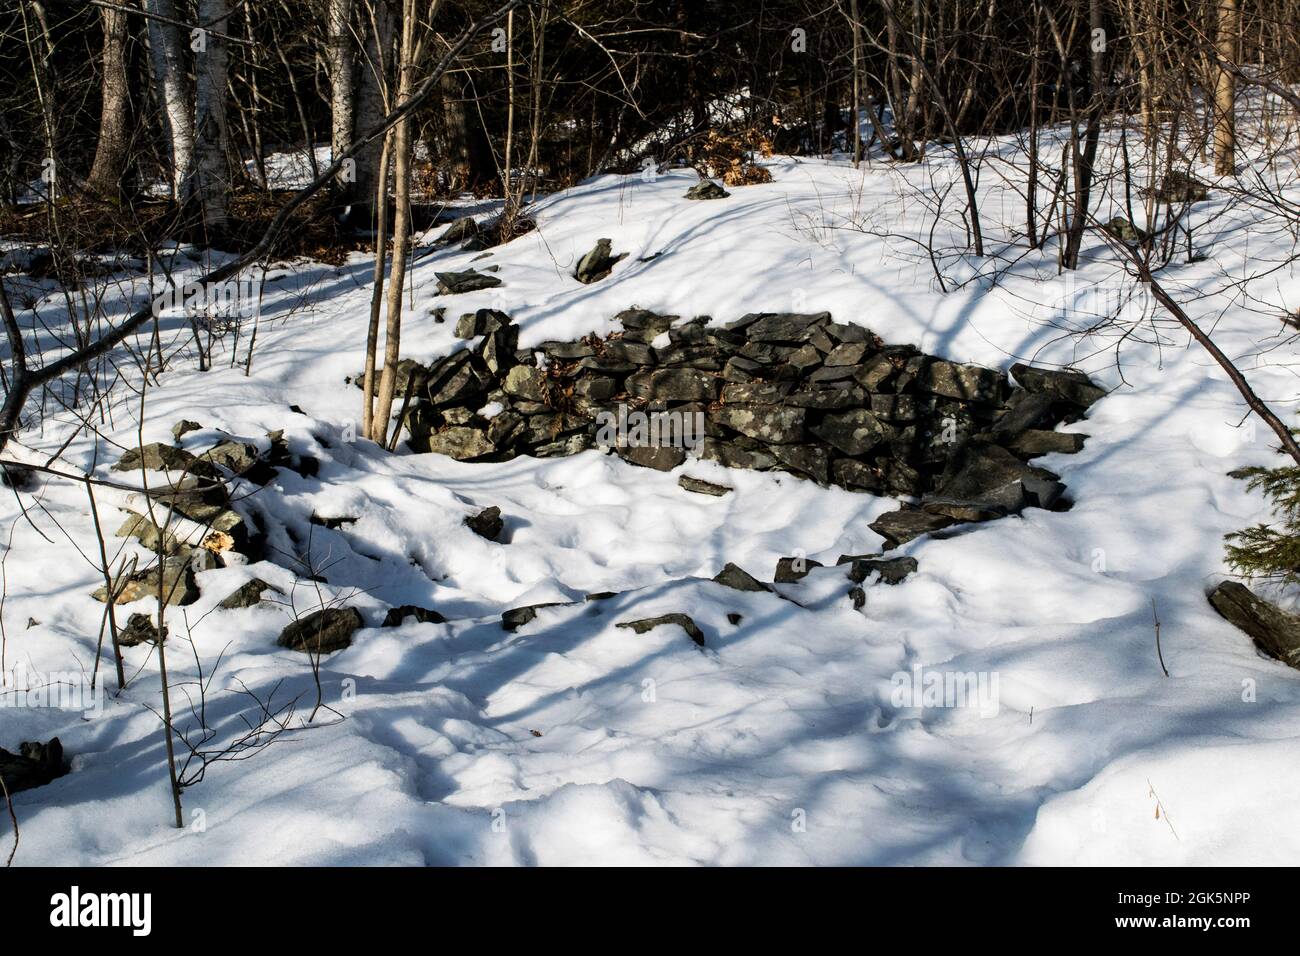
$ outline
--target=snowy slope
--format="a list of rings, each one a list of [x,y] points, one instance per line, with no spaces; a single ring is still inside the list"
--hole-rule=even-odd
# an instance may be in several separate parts
[[[184,797],[190,829],[173,830],[157,707],[157,663],[142,646],[127,651],[133,683],[94,720],[51,709],[0,710],[1,746],[59,734],[74,763],[69,776],[14,798],[23,833],[17,863],[538,863],[1031,863],[1300,863],[1300,812],[1293,797],[1300,757],[1300,674],[1265,658],[1207,605],[1203,593],[1223,575],[1221,535],[1265,517],[1263,503],[1225,473],[1272,459],[1265,428],[1237,428],[1246,410],[1227,380],[1177,328],[1149,322],[1116,353],[1116,335],[1065,336],[1088,323],[1086,290],[1117,288],[1117,269],[1099,242],[1078,277],[1058,277],[1053,254],[1003,248],[1021,213],[1012,167],[991,162],[981,186],[992,258],[944,257],[945,294],[914,242],[931,227],[919,197],[954,170],[939,157],[910,170],[777,157],[771,185],[737,188],[722,202],[684,201],[693,173],[597,178],[538,204],[539,228],[473,265],[500,265],[501,289],[437,298],[433,272],[468,268],[476,253],[420,251],[403,333],[403,354],[425,361],[464,345],[450,334],[457,314],[486,305],[513,315],[526,345],[613,330],[612,315],[630,305],[727,322],[749,311],[822,311],[938,355],[993,365],[1075,363],[1114,391],[1071,429],[1090,436],[1082,453],[1040,461],[1062,475],[1076,504],[1067,514],[1037,511],[903,546],[921,569],[898,587],[872,586],[856,612],[834,572],[817,572],[780,595],[733,592],[708,580],[729,560],[770,581],[777,558],[799,552],[825,563],[880,547],[867,523],[898,504],[773,473],[731,471],[695,460],[666,475],[593,452],[559,460],[464,465],[436,455],[385,454],[355,434],[360,392],[343,380],[362,366],[371,263],[275,265],[268,276],[251,376],[240,365],[202,373],[181,358],[146,399],[118,399],[103,430],[120,446],[165,439],[180,417],[203,423],[183,444],[201,449],[219,429],[250,440],[283,428],[295,452],[321,458],[320,482],[284,471],[257,502],[311,538],[320,588],[271,563],[201,573],[202,600],[170,615],[173,681],[194,679],[185,633],[216,677],[208,717],[228,737],[251,702],[231,689],[303,699],[296,725],[310,712],[315,686],[304,656],[274,646],[288,609],[213,610],[217,602],[254,574],[282,587],[301,614],[335,598],[360,608],[369,626],[321,667],[327,711],[246,762],[217,764]],[[8,665],[45,673],[91,664],[102,607],[88,596],[99,582],[84,488],[48,481],[36,498],[0,497]],[[1217,195],[1197,211],[1204,262],[1171,267],[1162,277],[1232,356],[1255,355],[1262,320],[1214,283],[1287,244]],[[892,680],[917,668],[997,679],[995,707],[897,707]],[[1252,383],[1281,412],[1293,412],[1295,346],[1281,336],[1266,360],[1246,363]],[[606,280],[584,287],[570,272],[599,236],[629,255]],[[709,637],[703,650],[672,626],[636,635],[615,623],[673,612],[690,613]],[[106,476],[120,449],[78,436],[63,460]],[[11,453],[42,461],[68,438],[69,426],[52,420]],[[506,515],[508,544],[476,538],[461,519],[490,504]],[[1300,280],[1285,270],[1252,283],[1257,298],[1295,307]],[[377,628],[387,606],[436,606],[450,622]],[[511,635],[498,622],[506,607],[566,600]],[[682,472],[735,487],[722,499],[691,495],[676,485]],[[97,503],[111,531],[125,494],[102,490]],[[335,532],[307,523],[311,513],[358,519]],[[941,246],[964,244],[952,216],[936,231]],[[1155,659],[1153,601],[1169,677]],[[49,298],[41,315],[56,322],[62,302]]]

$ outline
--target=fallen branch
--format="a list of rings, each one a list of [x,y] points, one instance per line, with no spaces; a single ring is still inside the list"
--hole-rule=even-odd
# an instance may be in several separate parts
[[[1236,366],[1154,277],[1146,261],[1135,248],[1112,235],[1095,220],[1097,230],[1111,248],[1120,252],[1135,269],[1138,280],[1148,287],[1157,302],[1187,330],[1225,372],[1251,409],[1264,421],[1280,440],[1282,449],[1300,466],[1300,446],[1286,426],[1259,397]]]

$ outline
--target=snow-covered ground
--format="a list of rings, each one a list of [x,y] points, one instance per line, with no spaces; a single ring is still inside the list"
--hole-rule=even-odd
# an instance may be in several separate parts
[[[208,719],[229,740],[253,705],[240,687],[281,702],[303,694],[293,730],[247,761],[216,764],[184,795],[187,829],[172,829],[155,660],[144,645],[126,651],[132,683],[91,719],[49,708],[0,709],[0,747],[59,735],[73,762],[70,775],[14,799],[22,830],[16,864],[545,864],[1300,863],[1300,674],[1265,657],[1209,607],[1204,592],[1223,576],[1221,535],[1266,517],[1265,505],[1226,472],[1273,459],[1266,429],[1239,425],[1246,409],[1226,378],[1178,328],[1149,315],[1122,344],[1114,331],[1074,336],[1123,284],[1109,252],[1093,239],[1077,276],[1058,276],[1054,248],[1030,255],[1005,243],[1024,218],[1009,164],[990,158],[980,181],[989,259],[943,256],[944,293],[915,238],[931,229],[922,197],[955,181],[951,162],[940,155],[913,169],[775,157],[772,181],[709,203],[683,199],[694,173],[596,178],[537,205],[538,229],[474,262],[477,253],[438,250],[418,257],[403,332],[403,354],[424,361],[465,345],[451,335],[459,313],[488,306],[515,316],[525,345],[615,330],[612,316],[630,305],[727,322],[749,311],[827,311],[896,342],[965,362],[1076,364],[1113,391],[1070,429],[1090,436],[1082,453],[1040,461],[1062,475],[1076,506],[1065,514],[1036,511],[904,545],[920,570],[898,586],[869,585],[865,607],[855,611],[836,571],[816,572],[779,595],[732,591],[708,580],[729,561],[768,581],[778,558],[800,552],[825,563],[881,545],[868,523],[898,502],[694,460],[665,475],[592,451],[567,459],[465,465],[437,455],[388,454],[355,439],[361,393],[343,380],[362,367],[371,262],[360,254],[339,269],[305,262],[269,269],[250,376],[242,369],[249,332],[206,373],[180,354],[144,403],[128,394],[108,406],[102,432],[120,447],[162,439],[181,417],[202,422],[182,443],[199,450],[220,430],[251,441],[282,428],[294,451],[321,459],[319,481],[284,471],[256,500],[308,540],[320,587],[272,563],[201,572],[201,601],[169,615],[172,681],[194,680],[187,631],[212,679]],[[90,666],[100,625],[97,553],[84,487],[44,481],[36,496],[0,496],[6,666],[41,674]],[[1194,212],[1201,262],[1171,266],[1161,276],[1281,414],[1294,413],[1296,346],[1226,289],[1222,276],[1242,277],[1289,250],[1291,240],[1217,192]],[[215,609],[215,604],[254,574],[282,587],[300,614],[342,599],[362,610],[368,628],[321,666],[326,710],[304,727],[316,691],[306,657],[274,645],[289,608]],[[967,706],[899,706],[898,675],[973,674],[990,692]],[[437,298],[434,272],[467,268],[499,265],[500,289]],[[630,256],[591,286],[570,278],[577,259],[601,236]],[[1296,307],[1300,282],[1289,268],[1251,282],[1252,306]],[[690,613],[708,637],[702,650],[673,626],[637,635],[615,623],[674,612]],[[78,435],[62,461],[106,476],[122,448]],[[66,412],[9,453],[42,462],[71,432]],[[405,603],[436,607],[450,622],[379,629],[386,607]],[[462,518],[492,504],[506,515],[506,544],[475,537]],[[505,608],[564,601],[513,633],[499,626]],[[734,486],[722,499],[693,495],[677,486],[682,473]],[[100,489],[96,503],[110,532],[126,494]],[[957,186],[936,241],[956,248]],[[337,531],[309,524],[311,514],[358,519]],[[39,309],[52,325],[65,305],[53,295]],[[1153,606],[1169,677],[1156,658]]]

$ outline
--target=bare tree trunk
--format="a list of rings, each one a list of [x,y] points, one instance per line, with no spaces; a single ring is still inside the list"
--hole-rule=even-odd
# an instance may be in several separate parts
[[[515,91],[513,10],[506,17],[506,71],[507,93],[507,123],[503,151],[503,164],[502,175],[505,206],[502,217],[503,224],[512,223],[516,212],[511,186],[515,113]]]
[[[1127,0],[1125,11],[1134,56],[1137,63],[1137,73],[1139,84],[1140,112],[1144,141],[1149,148],[1154,143],[1156,134],[1153,95],[1154,51],[1147,31],[1154,29],[1144,10],[1139,15],[1138,0]]]
[[[1090,94],[1083,150],[1079,151],[1076,136],[1075,143],[1075,202],[1064,254],[1064,266],[1068,269],[1077,269],[1082,247],[1083,236],[1089,213],[1095,160],[1100,134],[1101,121],[1105,108],[1104,44],[1097,41],[1099,35],[1104,36],[1104,24],[1101,0],[1089,0],[1090,50]]]
[[[521,201],[528,175],[534,175],[534,192],[536,188],[535,172],[537,168],[543,131],[543,92],[545,69],[545,34],[549,19],[549,0],[540,0],[540,13],[529,12],[534,29],[532,54],[529,71],[529,80],[531,97],[530,118],[529,150],[525,164],[525,179],[521,181],[520,192]]]
[[[393,36],[393,12],[388,0],[364,0],[361,9],[362,28],[366,36],[365,53],[360,69],[361,74],[355,108],[355,124],[363,128],[375,116],[382,115],[388,111],[388,68]],[[355,178],[352,207],[347,217],[349,222],[359,227],[372,222],[377,191],[378,167],[382,144],[376,140],[356,155]]]
[[[445,128],[447,157],[453,170],[453,189],[471,189],[483,183],[497,180],[499,167],[482,122],[472,122],[467,104],[475,101],[473,80],[466,81],[470,69],[466,68],[460,71],[449,71],[442,79],[442,104]]]
[[[86,182],[91,189],[106,196],[117,196],[128,165],[130,138],[130,104],[125,47],[128,34],[128,12],[118,9],[100,8],[104,39],[101,62],[103,77],[101,109],[96,153]]]
[[[443,114],[448,158],[452,171],[452,189],[462,189],[472,185],[474,174],[466,113],[460,86],[449,73],[443,76],[441,83]]]
[[[150,55],[156,93],[169,146],[172,165],[171,173],[173,199],[182,205],[191,200],[195,153],[194,113],[190,86],[183,54],[185,40],[181,28],[176,22],[179,18],[175,0],[142,0],[144,10],[151,15],[147,20]]]
[[[1039,49],[1041,18],[1040,9],[1035,4],[1029,83],[1028,174],[1026,193],[1026,233],[1031,249],[1039,246],[1037,226],[1037,193],[1039,174],[1038,164],[1039,152]]]
[[[208,236],[219,239],[228,229],[231,180],[229,161],[229,138],[226,103],[228,80],[228,51],[223,36],[228,30],[232,0],[200,0],[197,7],[199,22],[203,25],[192,43],[195,47],[195,129],[196,151],[194,190],[202,213],[204,227]]]
[[[907,124],[907,114],[902,92],[899,40],[900,29],[893,4],[890,0],[881,0],[886,16],[887,40],[887,74],[889,83],[888,94],[892,115],[894,132],[899,141],[902,158],[907,162],[915,158],[916,151],[912,133]]]
[[[245,7],[244,19],[245,35],[250,45],[250,55],[244,61],[246,70],[245,81],[248,87],[250,96],[249,109],[240,111],[241,120],[247,128],[249,145],[253,155],[254,171],[255,177],[262,190],[268,190],[270,183],[267,173],[259,113],[260,92],[257,77],[260,60],[257,46],[254,42],[254,34],[251,11]]]
[[[855,168],[859,166],[863,154],[860,122],[861,98],[861,62],[862,56],[861,31],[859,19],[858,0],[850,0],[850,15],[852,31],[852,98],[851,121],[853,125],[853,152]]]
[[[933,104],[949,133],[966,195],[971,239],[974,253],[978,256],[984,256],[983,238],[975,183],[971,172],[972,166],[943,90],[933,72],[925,62],[924,47],[917,47],[910,36],[901,33],[897,38],[906,48],[900,53],[910,59],[916,76],[929,87]],[[895,19],[893,0],[879,0],[888,18]],[[891,49],[891,59],[895,52]],[[904,147],[908,144],[905,138]]]
[[[376,383],[376,363],[380,311],[383,298],[383,284],[387,259],[387,216],[388,170],[392,139],[391,133],[383,139],[376,197],[377,223],[374,248],[374,269],[363,383],[363,402],[362,435],[369,436],[373,429],[373,418]]]
[[[921,0],[912,0],[912,17],[910,27],[911,37],[907,42],[913,54],[911,58],[911,69],[908,82],[909,88],[906,109],[906,124],[912,139],[921,141],[917,158],[924,154],[926,136],[928,132],[920,121],[924,103],[922,95],[922,67],[926,44],[926,34],[922,27],[923,11]]]
[[[57,175],[46,184],[51,198],[59,193],[62,181],[55,165],[56,149],[56,129],[54,100],[58,86],[54,63],[54,42],[44,4],[35,0],[31,0],[26,6],[20,7],[22,17],[24,38],[31,61],[33,78],[42,120],[42,129],[45,141],[45,156],[50,172]],[[37,54],[37,44],[33,36],[34,30],[39,30],[44,52]],[[35,27],[27,21],[28,6],[36,22]]]
[[[315,142],[312,132],[312,127],[307,115],[294,73],[282,46],[276,45],[277,56],[285,70],[286,78],[292,99],[296,109],[309,167],[313,178],[320,174],[315,152]]]
[[[393,249],[387,297],[384,360],[371,426],[371,438],[383,447],[387,441],[387,433],[395,390],[397,367],[399,361],[403,290],[410,244],[411,130],[410,116],[404,116],[393,129],[395,200]],[[397,107],[410,98],[417,57],[415,36],[417,15],[414,0],[403,0],[402,31],[398,74]]]
[[[1235,169],[1235,76],[1230,70],[1221,65],[1217,71],[1215,93],[1214,153],[1216,175],[1232,175]],[[1237,0],[1217,0],[1216,54],[1220,62],[1236,63],[1239,25]]]
[[[353,0],[329,0],[327,11],[328,51],[328,69],[331,88],[331,138],[332,156],[340,155],[350,147],[355,123],[355,75],[351,27]],[[350,197],[352,183],[339,177],[334,184],[339,199],[346,203]]]

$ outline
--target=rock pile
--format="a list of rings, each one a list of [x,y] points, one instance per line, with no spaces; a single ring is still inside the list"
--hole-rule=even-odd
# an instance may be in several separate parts
[[[233,563],[260,559],[264,544],[262,532],[232,506],[231,479],[242,478],[262,485],[275,478],[278,468],[287,467],[307,476],[315,471],[316,461],[305,456],[293,456],[281,432],[268,433],[266,449],[226,436],[197,455],[176,445],[153,443],[127,449],[112,469],[121,473],[148,471],[147,490],[132,495],[124,511],[126,516],[115,536],[136,538],[142,547],[162,555],[162,561],[114,580],[111,597],[116,605],[160,597],[168,605],[189,605],[200,597],[194,573],[241,556]],[[202,428],[198,423],[182,420],[172,430],[178,441],[184,434]],[[109,587],[101,586],[92,595],[103,603],[110,599]],[[243,602],[224,607],[244,607]],[[250,602],[257,603],[260,592]]]
[[[688,320],[634,308],[615,316],[623,328],[609,337],[545,343],[532,350],[518,349],[518,329],[506,313],[485,309],[461,316],[455,334],[478,342],[417,372],[416,396],[407,421],[412,449],[470,461],[501,461],[520,455],[553,458],[604,445],[635,464],[669,471],[685,462],[689,451],[728,466],[789,472],[825,485],[911,499],[901,511],[885,515],[872,526],[892,545],[959,522],[990,520],[1031,507],[1068,507],[1058,475],[1028,462],[1039,455],[1078,452],[1084,437],[1055,431],[1057,425],[1078,420],[1105,392],[1080,372],[1013,365],[1014,386],[1003,371],[939,359],[908,345],[888,345],[862,326],[834,322],[830,314],[754,313],[721,327],[706,316]]]
[[[153,443],[127,449],[113,469],[120,472],[148,471],[148,488],[132,496],[140,505],[140,513],[126,508],[127,517],[116,535],[134,538],[161,558],[142,570],[129,572],[92,592],[96,600],[121,604],[160,599],[167,605],[189,605],[201,598],[195,571],[259,560],[264,546],[262,531],[232,506],[231,481],[239,477],[261,485],[274,479],[279,468],[289,468],[308,478],[317,472],[318,462],[308,456],[293,456],[281,431],[268,433],[266,449],[226,436],[197,455],[178,445],[183,435],[203,428],[197,421],[181,420],[172,430],[178,444]],[[325,654],[351,646],[353,632],[364,625],[359,611],[350,607],[328,607],[294,620],[280,632],[279,646],[312,654]],[[251,578],[218,603],[223,610],[238,610],[286,596],[281,589],[259,578]],[[147,614],[133,613],[118,634],[118,647],[153,644],[166,639]],[[482,534],[496,536],[505,526],[498,509],[488,509],[474,517]],[[384,624],[399,624],[409,614],[422,621],[443,619],[434,611],[406,606],[391,612]],[[345,517],[322,517],[312,513],[311,523],[335,529],[357,519]]]

